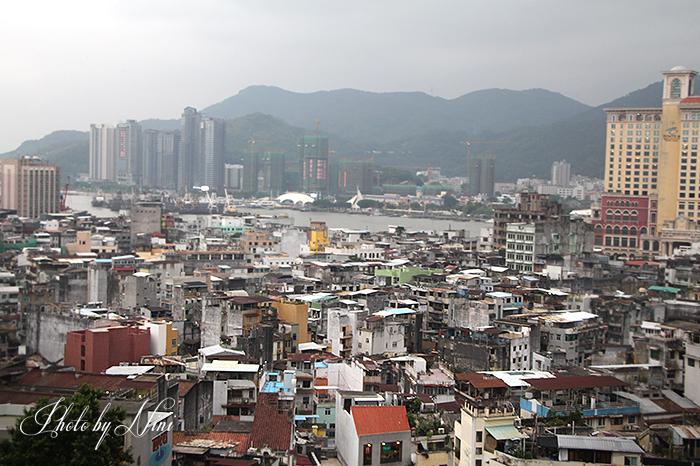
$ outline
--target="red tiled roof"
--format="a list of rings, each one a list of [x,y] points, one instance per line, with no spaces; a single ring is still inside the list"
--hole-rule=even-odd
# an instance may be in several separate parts
[[[233,444],[237,444],[234,449],[237,453],[242,455],[246,453],[250,446],[250,434],[235,432],[209,432],[186,431],[182,432],[173,432],[173,445],[179,445],[194,440],[208,440]]]
[[[461,407],[459,403],[460,402],[454,401],[450,401],[452,402],[438,403],[436,405],[437,410],[447,412],[447,413],[454,412],[459,412]]]
[[[681,103],[700,103],[700,97],[695,96],[691,96],[682,100]]]
[[[297,454],[296,457],[296,465],[299,466],[312,466],[313,463],[311,461],[307,456]]]
[[[277,451],[289,451],[292,431],[292,425],[285,413],[278,413],[278,393],[259,393],[258,398],[253,425],[250,437],[251,445],[256,448],[261,448],[265,446]]]
[[[584,389],[589,388],[612,387],[627,386],[628,384],[612,376],[581,375],[583,376],[560,377],[535,379],[526,379],[524,380],[538,390]]]
[[[398,384],[379,384],[378,386],[380,391],[383,392],[388,392],[397,393],[401,390]]]
[[[181,380],[179,382],[179,397],[182,397],[186,395],[197,383],[198,382],[193,381]]]
[[[213,460],[212,466],[256,466],[260,463],[256,462],[258,461],[233,458],[220,458],[216,459],[212,458],[208,458],[209,461]]]
[[[351,413],[355,424],[357,436],[410,431],[406,410],[405,406],[352,406]]]
[[[12,391],[2,390],[0,393],[0,404],[13,404],[26,405],[36,403],[40,399],[46,397],[52,398],[54,396],[63,396],[61,395],[54,395],[42,392],[41,393],[33,392]]]
[[[476,388],[507,388],[508,386],[503,380],[486,374],[477,373],[455,374],[456,381],[467,382]]]
[[[265,303],[272,302],[275,301],[269,298],[261,296],[234,296],[227,298],[228,300],[238,304],[248,304]]]
[[[652,261],[634,260],[636,261],[629,261],[625,262],[625,265],[639,266],[648,265],[652,266],[656,266],[660,265],[660,263]]]
[[[374,361],[368,360],[357,360],[358,364],[362,365],[366,370],[377,370],[377,365]]]
[[[148,382],[129,380],[127,376],[95,374],[95,373],[73,371],[69,372],[60,372],[34,369],[24,374],[20,379],[19,385],[58,388],[78,388],[84,384],[89,384],[99,389],[114,392],[124,387],[135,388],[143,388],[147,389],[157,387],[157,382]]]
[[[314,386],[317,388],[321,386],[327,386],[328,384],[328,378],[326,377],[316,377],[315,379]]]
[[[286,356],[288,360],[293,362],[300,361],[312,361],[316,358],[314,354],[304,353],[290,353]]]

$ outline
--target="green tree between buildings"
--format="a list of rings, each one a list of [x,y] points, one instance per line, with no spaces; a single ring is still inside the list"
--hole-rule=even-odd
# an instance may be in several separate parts
[[[38,465],[67,466],[82,466],[130,464],[133,460],[130,449],[124,450],[124,437],[116,434],[114,428],[124,422],[127,413],[121,408],[109,408],[100,419],[101,411],[99,400],[102,392],[85,383],[73,397],[63,400],[47,423],[47,419],[53,408],[49,407],[40,412],[37,420],[41,423],[34,422],[37,412],[50,404],[48,398],[42,398],[16,422],[15,427],[10,429],[11,438],[0,441],[0,466],[34,466]],[[84,430],[61,430],[52,438],[51,430],[56,430],[66,406],[74,405],[63,422],[77,421],[83,411],[88,408],[81,420],[87,422]],[[93,429],[99,418],[101,423],[111,422],[111,429],[97,449],[102,433]],[[43,432],[32,436],[27,434],[39,432],[45,423],[46,427]],[[23,419],[27,420],[20,431]]]

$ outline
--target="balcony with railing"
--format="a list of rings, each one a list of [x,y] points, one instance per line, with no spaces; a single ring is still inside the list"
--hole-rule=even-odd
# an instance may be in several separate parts
[[[485,417],[489,418],[504,417],[515,417],[519,414],[511,403],[504,403],[500,405],[491,407],[481,407],[473,406],[468,403],[462,406],[462,410],[473,417]]]
[[[583,417],[610,416],[641,413],[639,403],[631,401],[605,402],[600,402],[581,404],[562,404],[549,406],[545,406],[534,400],[520,399],[520,408],[528,412],[535,413],[539,416],[546,417],[552,409],[559,415],[565,415],[573,412],[580,411]]]

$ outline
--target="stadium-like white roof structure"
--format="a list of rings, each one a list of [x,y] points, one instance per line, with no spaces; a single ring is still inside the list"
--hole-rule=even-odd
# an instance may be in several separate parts
[[[295,192],[286,193],[276,198],[277,202],[281,204],[286,203],[298,204],[302,204],[313,203],[314,199],[306,194]]]

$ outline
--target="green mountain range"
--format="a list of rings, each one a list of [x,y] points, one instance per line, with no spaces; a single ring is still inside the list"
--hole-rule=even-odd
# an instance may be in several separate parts
[[[285,151],[289,161],[297,158],[299,136],[319,131],[330,136],[332,157],[351,160],[368,160],[374,155],[375,163],[409,169],[431,166],[441,168],[444,175],[466,175],[467,141],[471,141],[471,153],[496,155],[496,181],[512,181],[525,177],[548,178],[552,162],[565,159],[571,163],[573,174],[602,177],[605,128],[605,107],[661,107],[661,86],[659,82],[598,107],[590,107],[559,94],[540,89],[517,91],[494,89],[472,92],[451,101],[421,93],[372,93],[348,89],[301,94],[266,86],[252,86],[225,100],[202,110],[205,115],[227,119],[226,163],[239,163],[251,150],[250,139],[256,139],[255,150]],[[1,156],[42,155],[62,167],[63,174],[87,173],[88,157],[88,132],[72,131],[56,131],[39,140],[26,141],[16,150]],[[147,120],[140,122],[144,129],[178,129],[179,119],[167,120]]]

